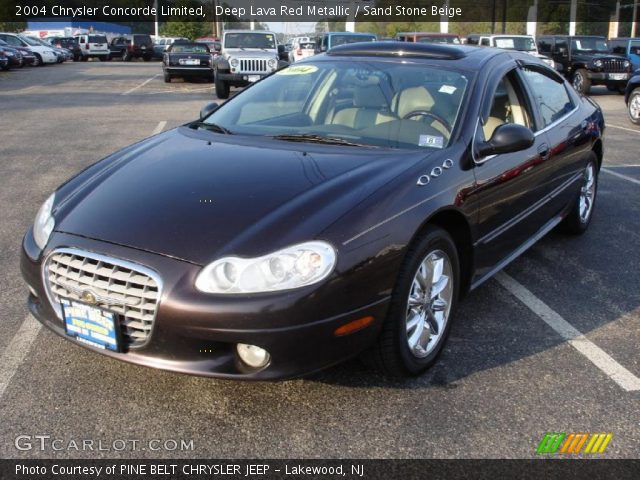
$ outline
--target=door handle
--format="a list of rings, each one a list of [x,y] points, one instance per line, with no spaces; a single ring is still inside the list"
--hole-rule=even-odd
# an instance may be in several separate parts
[[[537,147],[538,152],[543,159],[545,159],[549,157],[550,150],[548,144],[544,143]]]

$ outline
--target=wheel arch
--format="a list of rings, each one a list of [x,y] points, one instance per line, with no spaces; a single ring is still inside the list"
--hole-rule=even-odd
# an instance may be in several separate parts
[[[598,163],[598,171],[599,171],[602,165],[603,157],[603,144],[601,139],[599,137],[594,143],[592,149],[592,151],[596,154]]]
[[[452,238],[456,246],[458,253],[460,265],[461,282],[460,287],[460,297],[463,297],[469,290],[473,273],[473,267],[474,263],[473,254],[473,244],[471,228],[467,219],[463,213],[453,208],[445,208],[434,213],[420,226],[414,235],[410,243],[412,244],[420,239],[424,233],[429,227],[436,226],[446,231]]]

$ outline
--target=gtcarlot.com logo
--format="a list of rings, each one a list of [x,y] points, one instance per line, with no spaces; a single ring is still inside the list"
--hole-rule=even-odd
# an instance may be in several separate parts
[[[14,441],[14,445],[17,450],[24,451],[30,451],[34,450],[45,451],[97,451],[106,452],[129,451],[193,451],[195,448],[193,440],[175,439],[152,439],[148,440],[132,439],[116,439],[109,441],[101,439],[97,440],[91,439],[62,439],[53,437],[50,435],[18,435]]]
[[[545,434],[536,451],[536,454],[577,454],[581,453],[588,454],[600,454],[604,453],[613,436],[612,433],[569,433],[571,434],[553,432]]]

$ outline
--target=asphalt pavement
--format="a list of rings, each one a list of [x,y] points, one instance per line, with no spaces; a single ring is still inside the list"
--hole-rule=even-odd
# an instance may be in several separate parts
[[[637,458],[640,451],[640,277],[640,129],[628,122],[622,96],[596,87],[592,96],[604,109],[607,122],[604,163],[592,225],[585,235],[573,238],[553,231],[499,275],[469,295],[460,306],[449,342],[436,365],[424,376],[404,381],[388,379],[370,371],[354,360],[304,379],[273,383],[242,383],[185,376],[122,363],[87,351],[43,329],[27,314],[27,290],[19,272],[20,242],[43,200],[65,179],[113,151],[196,118],[202,105],[215,100],[213,84],[202,82],[163,82],[159,63],[88,62],[0,72],[0,211],[0,458],[223,458],[532,458],[545,432],[611,432],[613,437],[602,458]],[[94,449],[70,447],[92,440]]]

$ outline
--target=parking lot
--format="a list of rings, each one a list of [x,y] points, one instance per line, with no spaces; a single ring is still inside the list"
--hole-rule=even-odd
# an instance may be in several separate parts
[[[371,372],[355,360],[304,379],[273,383],[241,383],[178,375],[123,363],[89,352],[48,332],[27,314],[27,290],[19,271],[20,242],[42,202],[64,179],[118,149],[196,118],[202,105],[215,99],[213,84],[201,82],[164,83],[159,62],[92,62],[8,71],[0,73],[0,205],[2,209],[0,237],[0,457],[111,458],[177,457],[346,458],[531,458],[545,432],[610,432],[614,436],[602,457],[637,457],[640,450],[640,274],[640,129],[628,122],[623,97],[598,86],[591,95],[604,109],[607,124],[604,165],[593,222],[587,234],[575,238],[552,232],[502,273],[469,295],[461,304],[447,345],[437,364],[424,376],[406,381],[390,380]],[[46,448],[16,449],[15,440],[19,435],[49,435],[64,442],[91,439],[111,448],[116,440],[137,439],[140,449],[88,451]],[[193,440],[193,449],[152,450],[144,445],[150,440]]]

